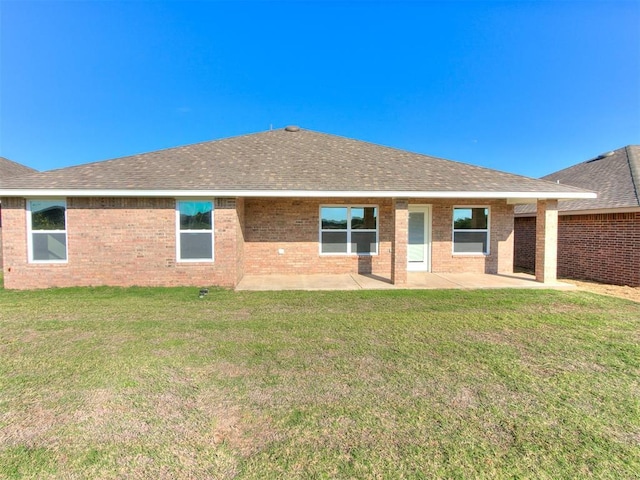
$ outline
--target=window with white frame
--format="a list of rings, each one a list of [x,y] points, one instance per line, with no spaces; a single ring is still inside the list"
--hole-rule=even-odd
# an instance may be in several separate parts
[[[461,254],[489,254],[489,207],[454,207],[453,220],[453,252]]]
[[[214,243],[213,218],[213,201],[192,200],[188,201],[178,201],[176,209],[177,225],[177,257],[178,261],[194,262],[201,261],[213,261],[213,247]]]
[[[67,261],[66,201],[62,199],[39,199],[27,201],[27,209],[28,217],[27,222],[29,245],[29,262],[62,263]]]
[[[378,254],[378,208],[374,206],[320,206],[320,250],[321,254],[347,255],[351,254],[364,255]]]

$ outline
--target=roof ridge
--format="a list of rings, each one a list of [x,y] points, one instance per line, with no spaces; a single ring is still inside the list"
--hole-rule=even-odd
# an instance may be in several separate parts
[[[625,147],[625,151],[627,156],[627,161],[630,169],[631,175],[631,181],[633,185],[636,198],[639,206],[640,204],[640,161],[631,149],[631,145]]]

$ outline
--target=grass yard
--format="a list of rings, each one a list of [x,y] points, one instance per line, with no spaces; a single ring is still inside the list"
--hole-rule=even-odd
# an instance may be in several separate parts
[[[215,290],[200,300],[194,288],[144,289],[95,288],[21,292],[0,290],[0,478],[46,478],[254,479],[287,478],[637,478],[640,473],[640,304],[579,291],[497,290],[459,291],[245,292]]]

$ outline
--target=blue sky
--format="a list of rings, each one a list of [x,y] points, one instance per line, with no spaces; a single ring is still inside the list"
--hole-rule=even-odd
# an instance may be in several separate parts
[[[108,1],[0,0],[0,156],[44,170],[282,127],[288,124],[521,174],[537,177],[625,145],[640,143],[640,1],[578,1],[322,2]]]

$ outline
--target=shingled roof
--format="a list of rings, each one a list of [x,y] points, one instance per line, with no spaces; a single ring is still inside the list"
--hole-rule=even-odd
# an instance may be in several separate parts
[[[0,180],[27,174],[32,173],[37,171],[26,166],[10,160],[0,156]]]
[[[545,180],[595,191],[598,195],[597,199],[581,199],[560,201],[558,207],[560,212],[572,212],[598,210],[640,208],[640,145],[631,145],[601,155],[597,157],[542,177]],[[531,205],[516,206],[516,214],[526,215],[535,212],[535,207]]]
[[[355,195],[397,196],[401,193],[410,196],[461,196],[462,191],[467,197],[520,198],[582,198],[590,193],[576,188],[374,144],[298,128],[281,129],[212,141],[33,174],[2,183],[0,195],[13,196],[55,194],[68,195],[130,195],[177,196],[181,195],[254,196],[322,196]]]

